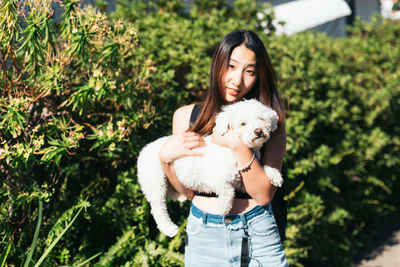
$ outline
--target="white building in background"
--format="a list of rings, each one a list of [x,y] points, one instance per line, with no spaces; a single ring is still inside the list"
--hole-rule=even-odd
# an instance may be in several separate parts
[[[342,36],[345,34],[344,30],[346,22],[345,21],[345,17],[349,16],[352,12],[348,4],[343,0],[298,0],[296,1],[285,1],[285,2],[276,4],[274,6],[274,12],[276,19],[273,24],[276,28],[276,33],[279,35],[283,34],[290,35],[306,30],[313,29],[323,31],[331,35]],[[281,20],[285,24],[278,24]]]
[[[289,35],[306,30],[315,30],[323,32],[332,37],[342,37],[346,36],[346,25],[350,24],[354,21],[355,17],[359,17],[364,20],[369,21],[372,13],[381,13],[381,0],[271,0],[262,2],[270,2],[273,5],[277,20],[275,21],[284,21],[287,23],[282,26],[275,23],[277,30],[277,34],[285,34]]]

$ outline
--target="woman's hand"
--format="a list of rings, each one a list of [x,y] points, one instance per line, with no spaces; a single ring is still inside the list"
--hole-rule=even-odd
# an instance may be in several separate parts
[[[162,147],[159,153],[159,155],[161,162],[170,165],[176,160],[183,157],[190,156],[202,156],[202,153],[192,149],[199,147],[204,147],[205,143],[204,139],[199,134],[192,132],[183,132],[185,133],[176,134],[171,136]]]
[[[229,130],[229,131],[223,134],[217,133],[219,132],[214,131],[211,137],[211,141],[216,144],[227,147],[233,150],[235,150],[240,147],[245,145],[240,137],[237,133],[232,130]]]

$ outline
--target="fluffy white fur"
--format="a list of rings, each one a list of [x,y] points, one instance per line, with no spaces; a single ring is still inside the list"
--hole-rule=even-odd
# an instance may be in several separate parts
[[[185,157],[175,161],[174,166],[178,179],[188,188],[201,192],[215,192],[218,197],[220,214],[227,214],[231,208],[236,189],[244,191],[243,183],[232,151],[228,148],[211,143],[209,136],[205,137],[206,147],[196,148],[204,154],[200,157]],[[142,190],[151,207],[151,212],[160,231],[171,237],[177,234],[178,228],[171,220],[167,211],[166,200],[167,195],[174,200],[185,200],[170,185],[162,169],[159,159],[159,151],[170,136],[160,138],[144,147],[139,155],[137,164],[138,172],[138,180]],[[270,138],[270,133],[276,130],[278,117],[276,112],[255,100],[245,100],[230,105],[224,106],[221,112],[217,114],[215,130],[220,133],[224,133],[231,129],[237,133],[248,147],[252,149],[258,159],[262,145]],[[274,186],[281,186],[283,181],[280,172],[276,169],[267,166],[263,168]]]

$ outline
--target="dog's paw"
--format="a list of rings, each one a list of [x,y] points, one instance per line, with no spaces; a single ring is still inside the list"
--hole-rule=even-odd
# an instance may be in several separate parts
[[[281,175],[281,174],[278,169],[267,166],[264,166],[264,170],[266,174],[272,185],[279,187],[281,187],[283,183],[283,179]]]
[[[187,200],[187,198],[183,195],[180,194],[175,191],[176,192],[170,193],[169,191],[168,195],[171,200],[176,201],[183,202]]]
[[[177,199],[179,202],[183,202],[187,200],[187,198],[183,195],[179,195]]]
[[[179,228],[175,225],[172,226],[167,228],[160,229],[161,232],[167,236],[172,237],[173,237],[179,232]]]
[[[220,209],[219,212],[221,215],[228,215],[230,210],[229,208],[229,210],[225,209]]]
[[[232,205],[228,205],[228,206],[224,204],[219,203],[218,209],[218,213],[223,215],[227,215],[230,211],[232,207]]]

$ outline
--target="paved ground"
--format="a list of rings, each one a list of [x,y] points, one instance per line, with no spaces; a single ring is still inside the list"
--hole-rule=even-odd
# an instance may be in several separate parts
[[[397,221],[388,231],[388,233],[384,234],[381,239],[376,241],[376,245],[367,250],[364,254],[360,256],[360,260],[356,261],[354,265],[356,267],[400,267],[400,221]]]

